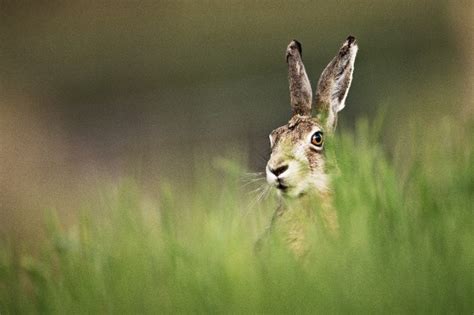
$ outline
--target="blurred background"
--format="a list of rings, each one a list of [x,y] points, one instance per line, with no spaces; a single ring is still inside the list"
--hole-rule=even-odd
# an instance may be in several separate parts
[[[473,1],[155,1],[0,1],[0,232],[19,238],[35,237],[42,222],[44,209],[58,209],[67,222],[86,200],[93,201],[103,183],[118,181],[124,177],[132,177],[152,193],[163,179],[173,182],[189,183],[200,163],[212,163],[204,159],[198,164],[195,157],[223,155],[228,147],[241,147],[252,170],[262,171],[268,152],[268,132],[287,122],[290,113],[285,52],[287,44],[294,38],[302,42],[304,62],[314,88],[321,72],[349,33],[356,36],[360,47],[352,85],[344,111],[340,114],[339,127],[350,130],[359,117],[373,117],[381,107],[387,110],[382,141],[389,154],[396,140],[414,117],[421,123],[429,124],[446,115],[456,117],[462,125],[473,118]]]

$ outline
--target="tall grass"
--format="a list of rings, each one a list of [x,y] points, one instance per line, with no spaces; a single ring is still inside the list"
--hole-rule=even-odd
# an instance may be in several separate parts
[[[254,243],[265,228],[277,203],[272,196],[255,202],[256,197],[240,179],[245,171],[238,160],[218,159],[201,161],[198,173],[193,176],[193,189],[184,189],[172,182],[161,185],[158,201],[147,201],[133,180],[126,180],[113,190],[104,188],[103,203],[86,207],[76,225],[64,228],[52,211],[46,218],[47,239],[40,254],[30,256],[5,243],[0,258],[0,313],[183,313],[315,313],[388,313],[471,313],[474,309],[474,244],[473,221],[474,163],[472,151],[473,129],[445,120],[431,130],[409,129],[400,132],[398,144],[389,151],[378,145],[377,126],[370,127],[366,121],[359,122],[355,132],[344,132],[328,145],[328,158],[335,160],[333,185],[340,224],[339,238],[330,237],[321,225],[311,234],[312,252],[302,260],[298,260],[281,243],[269,241],[260,253],[254,252]]]

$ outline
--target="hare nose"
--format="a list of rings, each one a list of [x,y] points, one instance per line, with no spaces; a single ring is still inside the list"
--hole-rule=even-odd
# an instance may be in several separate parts
[[[274,169],[274,168],[269,167],[270,172],[272,172],[276,177],[277,175],[277,177],[283,173],[287,170],[289,166],[287,165],[284,165],[280,166]]]

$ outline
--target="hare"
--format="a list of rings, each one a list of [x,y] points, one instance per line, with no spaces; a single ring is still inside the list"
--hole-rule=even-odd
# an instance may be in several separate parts
[[[286,52],[289,75],[289,85],[292,116],[288,123],[272,131],[269,136],[271,149],[271,154],[266,166],[266,177],[268,184],[276,189],[281,199],[281,205],[275,212],[267,232],[278,226],[283,230],[284,239],[298,257],[308,252],[308,246],[305,242],[308,227],[315,218],[311,205],[316,200],[320,201],[318,208],[322,211],[319,216],[323,219],[325,225],[332,233],[337,234],[338,225],[336,213],[332,206],[331,197],[330,178],[325,167],[325,141],[333,134],[337,124],[337,115],[345,106],[345,102],[352,79],[355,59],[358,49],[356,39],[350,35],[345,41],[337,54],[323,71],[319,80],[314,101],[312,95],[312,89],[302,61],[302,45],[294,39],[288,46]],[[311,115],[314,107],[315,116]]]

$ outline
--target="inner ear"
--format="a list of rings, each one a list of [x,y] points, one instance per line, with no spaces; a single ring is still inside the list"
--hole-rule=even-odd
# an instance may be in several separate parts
[[[330,132],[334,131],[337,123],[337,113],[345,107],[345,102],[351,83],[355,60],[358,49],[357,42],[353,36],[349,36],[343,44],[338,53],[326,67],[321,75],[316,92],[315,101],[319,120],[324,123],[326,129]]]
[[[270,143],[270,147],[273,148],[274,144],[274,138],[272,133],[270,133],[269,138]]]

